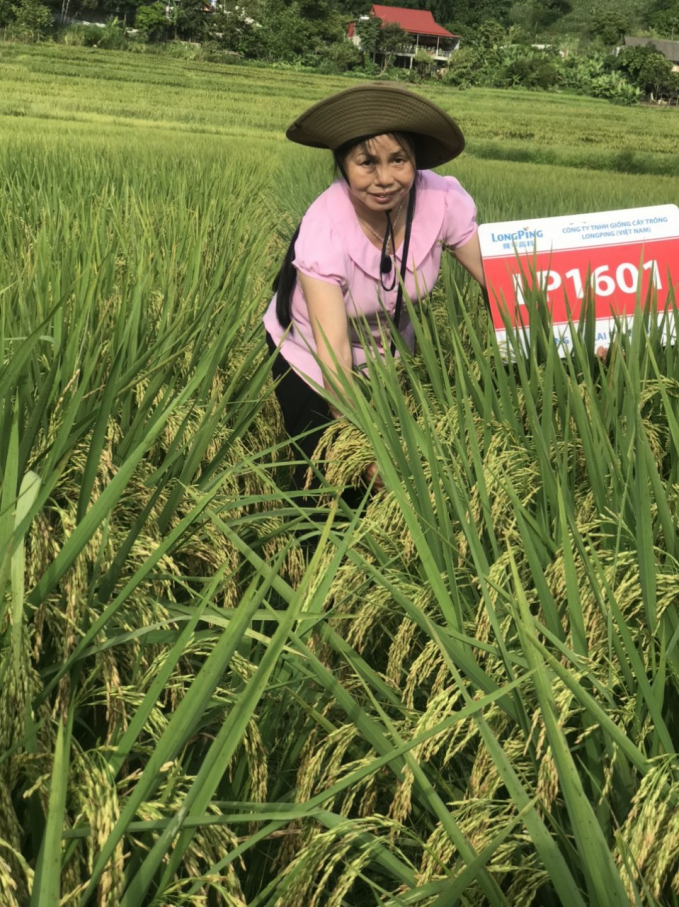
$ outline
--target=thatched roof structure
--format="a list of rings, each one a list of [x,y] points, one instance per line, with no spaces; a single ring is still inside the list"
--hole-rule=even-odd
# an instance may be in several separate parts
[[[628,36],[625,36],[624,42],[625,46],[645,46],[650,44],[652,46],[674,64],[679,64],[679,41],[666,40],[662,39],[641,38]]]

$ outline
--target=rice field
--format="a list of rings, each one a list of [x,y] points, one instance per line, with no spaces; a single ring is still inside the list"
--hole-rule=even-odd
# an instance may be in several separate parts
[[[282,431],[259,322],[281,252],[304,209],[332,176],[324,155],[285,144],[283,128],[305,105],[352,82],[302,73],[73,47],[0,45],[0,903],[3,907],[224,905],[228,907],[482,907],[679,905],[679,615],[679,355],[642,309],[605,364],[594,358],[590,323],[569,359],[558,358],[534,300],[531,353],[504,364],[475,288],[448,262],[433,300],[417,312],[417,355],[372,364],[367,384],[354,397],[352,419],[335,424],[324,444],[326,487],[311,514],[288,487],[295,456]],[[446,167],[475,196],[482,222],[678,201],[677,111],[618,107],[579,97],[431,88],[426,93],[457,117],[469,138],[466,155]],[[376,458],[387,490],[367,497],[363,516],[346,509],[337,492]]]

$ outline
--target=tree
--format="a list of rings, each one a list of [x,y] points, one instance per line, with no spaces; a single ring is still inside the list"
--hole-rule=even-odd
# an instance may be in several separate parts
[[[287,6],[282,0],[272,0],[262,13],[259,22],[261,26],[253,35],[256,42],[256,55],[271,61],[292,61],[307,57],[307,62],[313,63],[326,55],[327,45],[343,40],[345,32],[345,24],[336,8],[328,4],[320,8],[318,12],[323,14],[312,20],[302,16],[300,3],[296,1]]]
[[[360,48],[364,54],[372,56],[380,55],[382,59],[382,69],[385,70],[393,61],[396,54],[403,46],[411,43],[410,35],[396,23],[382,23],[380,19],[372,15],[367,18],[360,19],[356,22],[355,29],[361,43]]]
[[[398,52],[411,43],[411,39],[408,33],[396,23],[385,23],[380,31],[380,36],[378,44],[378,53],[382,55],[383,59],[382,67],[384,72],[392,63],[395,57]]]
[[[506,40],[506,35],[505,30],[501,24],[495,20],[487,19],[480,24],[476,34],[476,42],[477,46],[485,50],[496,49],[503,45]]]
[[[625,12],[610,8],[594,12],[590,26],[591,33],[599,37],[604,45],[609,46],[621,44],[625,35],[631,31],[633,25],[631,17]]]
[[[417,74],[421,78],[430,78],[436,66],[436,64],[432,56],[423,48],[419,47],[417,50],[413,59],[413,67]]]
[[[298,0],[297,7],[300,16],[306,20],[317,21],[327,20],[334,13],[334,6],[326,0]]]
[[[545,54],[535,53],[527,49],[519,55],[505,63],[498,75],[497,84],[501,87],[515,87],[538,88],[547,90],[555,86],[559,79],[559,71],[556,63],[548,58]]]
[[[503,56],[502,49],[507,40],[504,28],[496,20],[484,20],[474,34],[474,40],[470,42],[477,52],[477,74],[473,84],[493,86],[496,82],[498,73],[503,62]]]
[[[205,0],[178,0],[174,12],[174,24],[177,37],[185,40],[200,41],[207,37],[208,27],[207,14],[205,10]]]
[[[397,23],[387,22],[382,26],[378,45],[379,49],[382,53],[394,53],[401,49],[402,47],[411,43],[411,39],[408,33]]]
[[[228,0],[216,7],[211,17],[210,26],[210,36],[221,48],[238,53],[248,58],[265,57],[266,31],[260,22],[267,20],[267,15],[261,3],[244,0]]]
[[[656,31],[666,33],[667,26],[676,33],[679,29],[676,24],[679,20],[679,0],[651,0],[646,9],[646,15],[645,24]]]
[[[648,56],[638,74],[638,86],[653,98],[665,90],[670,90],[672,86],[672,64],[661,54],[657,53]]]
[[[448,22],[454,17],[455,0],[426,0],[424,6],[431,11],[435,19],[439,23]]]
[[[14,20],[14,15],[12,6],[9,0],[0,0],[0,28],[5,28]]]
[[[50,9],[39,0],[21,0],[10,7],[14,17],[14,28],[17,34],[26,40],[35,41],[46,36],[53,27],[53,18]]]
[[[470,32],[475,30],[485,20],[494,20],[505,26],[509,24],[510,18],[510,11],[513,0],[477,0],[477,2],[470,2],[470,0],[455,0],[451,3],[450,14],[436,19],[456,34],[460,34],[467,40],[470,36]]]
[[[673,40],[679,35],[679,2],[668,2],[661,7],[657,2],[653,9],[649,12],[647,22],[656,32],[659,36]]]
[[[520,0],[511,7],[510,16],[512,23],[518,25],[529,34],[536,34],[543,30],[552,28],[558,21],[571,11],[572,7],[570,0]]]
[[[372,0],[337,0],[336,6],[339,12],[343,15],[353,18],[369,14],[372,6]]]
[[[473,47],[464,47],[451,55],[444,73],[442,79],[445,84],[461,88],[468,88],[477,83],[480,69],[479,52]]]
[[[371,15],[366,18],[359,18],[355,24],[355,31],[360,40],[361,51],[367,55],[373,56],[377,51],[380,39],[381,21],[375,15]]]
[[[79,0],[78,5],[83,8],[94,9],[107,14],[118,19],[122,20],[123,25],[133,22],[137,8],[143,4],[143,0]],[[62,5],[62,11],[67,9],[69,5],[69,0],[63,0]]]
[[[327,58],[334,71],[343,72],[354,69],[360,66],[362,62],[362,56],[361,52],[356,44],[349,40],[343,40],[332,44],[328,47],[326,52]]]
[[[170,23],[167,16],[165,6],[160,0],[156,0],[153,4],[142,6],[137,9],[135,20],[135,26],[139,31],[143,33],[147,40],[154,41],[161,40],[168,35]]]
[[[671,88],[672,64],[649,43],[645,46],[627,47],[616,58],[614,64],[615,69],[624,73],[630,81],[645,93],[654,96],[666,89]]]
[[[222,5],[216,8],[212,17],[210,33],[210,38],[216,42],[220,48],[238,53],[242,52],[240,46],[243,35],[248,28],[247,23],[241,16],[237,6],[230,4],[228,8]]]

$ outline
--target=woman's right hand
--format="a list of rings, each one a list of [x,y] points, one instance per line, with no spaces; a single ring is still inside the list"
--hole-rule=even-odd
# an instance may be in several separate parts
[[[373,490],[381,490],[385,488],[384,483],[378,471],[377,464],[372,462],[364,471],[364,477],[367,484],[373,483]]]
[[[325,388],[331,393],[338,393],[333,383],[351,382],[353,364],[347,313],[342,291],[339,286],[299,273],[298,278],[307,306],[318,358],[322,366]]]

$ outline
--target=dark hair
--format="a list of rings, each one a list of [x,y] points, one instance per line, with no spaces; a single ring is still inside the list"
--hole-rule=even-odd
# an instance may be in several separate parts
[[[293,263],[295,256],[295,244],[300,231],[301,223],[294,232],[280,268],[273,283],[273,291],[277,294],[276,309],[277,317],[281,326],[287,329],[291,323],[291,301],[297,279],[297,273]],[[348,141],[333,151],[335,168],[348,183],[344,162],[348,154],[356,147],[360,145],[365,145],[373,139],[376,135],[367,135]],[[409,133],[401,132],[387,133],[395,139],[408,154],[417,169],[417,150],[416,137]]]
[[[295,244],[301,228],[301,222],[294,232],[280,268],[273,282],[273,290],[276,294],[276,312],[278,320],[282,327],[287,329],[291,323],[291,316],[290,312],[292,295],[296,284],[297,273],[292,263],[295,256]]]

